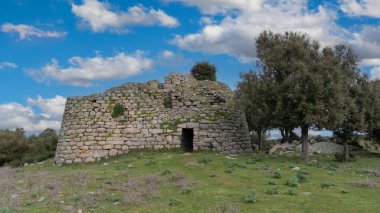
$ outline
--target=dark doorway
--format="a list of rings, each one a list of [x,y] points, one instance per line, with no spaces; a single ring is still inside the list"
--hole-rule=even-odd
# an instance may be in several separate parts
[[[192,152],[193,150],[193,144],[194,134],[194,130],[189,128],[186,128],[182,129],[182,138],[181,145],[184,151],[187,152]]]

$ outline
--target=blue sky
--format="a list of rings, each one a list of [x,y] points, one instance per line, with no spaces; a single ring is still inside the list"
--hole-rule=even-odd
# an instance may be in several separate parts
[[[142,1],[134,0],[3,0],[0,4],[0,99],[0,129],[7,128],[23,127],[27,132],[34,133],[49,127],[59,129],[66,97],[97,93],[129,81],[145,81],[153,79],[163,80],[164,76],[173,71],[187,73],[195,62],[206,60],[216,65],[218,69],[217,78],[234,88],[239,78],[239,73],[255,67],[255,39],[260,32],[270,29],[276,32],[295,31],[305,32],[325,45],[331,46],[340,43],[352,46],[362,60],[360,64],[361,69],[373,79],[380,78],[380,8],[380,0],[343,0],[339,1],[309,0],[149,0]]]

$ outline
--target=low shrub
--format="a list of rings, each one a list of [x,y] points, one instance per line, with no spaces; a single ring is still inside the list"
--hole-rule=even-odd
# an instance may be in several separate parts
[[[293,196],[298,194],[296,190],[294,189],[289,189],[286,193],[286,194],[291,195]]]
[[[182,194],[188,194],[192,192],[192,188],[188,186],[184,186],[183,188],[182,186],[181,193]]]
[[[297,177],[299,181],[299,183],[304,183],[308,182],[308,176],[309,172],[305,170],[302,170],[297,172]]]
[[[230,175],[233,171],[233,169],[231,168],[227,168],[223,171],[226,173],[230,173]]]
[[[172,198],[170,198],[169,201],[168,205],[174,207],[175,206],[179,206],[183,204],[182,201]]]
[[[254,159],[248,159],[248,161],[247,159],[245,163],[248,164],[256,164],[256,160]]]
[[[199,158],[198,163],[204,164],[208,164],[213,160],[207,155],[203,156],[200,160]]]
[[[336,185],[332,182],[330,181],[325,181],[320,184],[321,188],[330,188]]]
[[[276,179],[281,179],[282,173],[278,170],[274,172],[272,177]]]
[[[266,192],[267,194],[272,195],[278,195],[279,193],[278,189],[280,188],[277,186],[273,186],[269,188]]]
[[[270,180],[268,182],[269,185],[276,185],[278,184],[274,181]]]
[[[286,183],[286,185],[290,186],[291,187],[298,187],[299,183],[299,181],[297,177],[293,177],[289,179],[288,179]]]
[[[124,106],[122,104],[118,103],[116,103],[113,108],[112,115],[111,113],[112,118],[116,118],[122,116],[124,114],[125,110]]]
[[[254,189],[250,189],[245,195],[244,198],[244,202],[251,203],[256,203],[258,200],[256,192]]]
[[[173,173],[168,169],[164,170],[161,174],[161,176],[169,175]]]
[[[152,160],[151,160],[144,165],[148,166],[152,166],[156,165],[156,162]]]

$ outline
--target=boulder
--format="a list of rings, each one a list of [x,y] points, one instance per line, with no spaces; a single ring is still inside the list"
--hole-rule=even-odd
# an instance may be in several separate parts
[[[365,140],[359,140],[358,143],[362,148],[372,153],[375,153],[380,154],[380,144],[373,141]]]
[[[291,151],[294,151],[294,149],[297,144],[295,143],[284,143],[282,144],[277,144],[274,146],[269,150],[269,154],[278,154]]]
[[[309,151],[311,155],[314,154],[330,154],[343,153],[344,149],[343,145],[337,144],[338,143],[326,142],[314,142],[313,144],[309,144]],[[277,144],[274,146],[269,150],[269,154],[276,154],[280,155],[297,152],[295,153],[301,153],[302,151],[302,144],[299,142],[295,143],[291,143]]]
[[[344,151],[344,146],[336,143],[328,142],[316,142],[318,143],[310,144],[309,147],[309,152],[311,155],[314,154],[330,154],[343,153]],[[301,153],[302,151],[302,144],[301,144],[297,146],[295,150],[296,152]]]

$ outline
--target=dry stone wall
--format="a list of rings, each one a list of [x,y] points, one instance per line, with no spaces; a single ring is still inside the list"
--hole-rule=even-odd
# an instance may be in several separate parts
[[[171,73],[162,84],[156,80],[145,83],[128,83],[106,91],[104,93],[81,97],[68,97],[61,128],[61,132],[55,157],[55,164],[58,165],[74,163],[91,162],[112,156],[122,154],[134,149],[146,149],[181,148],[182,128],[193,129],[194,134],[193,141],[193,150],[214,150],[218,152],[236,154],[250,151],[248,130],[244,114],[233,101],[233,92],[224,83],[208,81],[197,81],[189,75]],[[126,111],[120,116],[113,119],[112,114],[115,104],[122,104]]]

